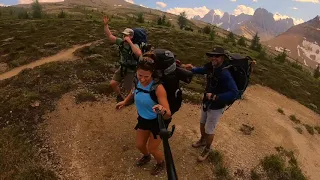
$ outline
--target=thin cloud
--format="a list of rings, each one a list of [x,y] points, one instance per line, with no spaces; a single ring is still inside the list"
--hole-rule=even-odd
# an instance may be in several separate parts
[[[184,8],[180,7],[172,8],[168,9],[167,12],[170,13],[178,15],[183,12],[186,12],[187,17],[190,18],[195,17],[193,16],[200,15],[198,16],[202,17],[208,13],[211,10],[206,7],[207,6],[201,6],[203,7],[188,8]]]
[[[290,17],[286,15],[283,15],[279,13],[275,13],[274,15],[274,19],[277,21],[283,19],[285,19],[292,18],[294,22],[294,25],[298,25],[299,24],[304,23],[304,20],[300,18],[296,18]]]
[[[320,3],[320,0],[293,0],[293,1],[305,3]]]
[[[133,0],[124,0],[127,2],[133,4],[135,4]]]
[[[156,4],[163,8],[164,8],[168,5],[163,2],[156,2]]]
[[[252,15],[254,14],[254,9],[250,7],[248,7],[244,5],[240,5],[234,10],[233,14],[237,16],[238,15],[243,14],[241,13],[245,14]]]

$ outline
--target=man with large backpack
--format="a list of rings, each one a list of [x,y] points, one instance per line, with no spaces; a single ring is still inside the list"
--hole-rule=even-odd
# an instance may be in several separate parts
[[[123,80],[124,82],[124,87],[126,90],[130,90],[132,88],[132,84],[134,76],[136,71],[136,67],[138,62],[139,57],[142,55],[142,52],[139,45],[134,42],[134,36],[135,34],[133,29],[127,28],[122,32],[123,36],[123,38],[115,37],[111,32],[108,25],[109,21],[109,20],[106,16],[104,19],[105,29],[105,31],[106,35],[110,41],[118,45],[119,46],[120,56],[120,68],[116,70],[116,71],[110,83],[111,86],[116,93],[117,95],[117,102],[123,101],[123,95],[122,97],[120,90],[119,85]]]
[[[197,148],[204,146],[206,146],[198,158],[198,161],[201,162],[205,160],[208,156],[210,152],[214,136],[214,131],[217,124],[220,118],[224,111],[224,109],[228,104],[232,104],[239,96],[239,90],[235,81],[228,66],[230,64],[226,61],[228,57],[225,50],[221,47],[216,47],[210,52],[206,53],[207,57],[209,58],[210,62],[205,64],[203,67],[195,67],[190,64],[185,64],[181,66],[190,70],[195,74],[206,74],[206,86],[202,102],[202,106],[200,122],[200,126],[201,138],[196,142],[192,144],[192,147]]]

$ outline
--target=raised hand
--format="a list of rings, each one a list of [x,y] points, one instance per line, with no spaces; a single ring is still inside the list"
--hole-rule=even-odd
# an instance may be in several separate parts
[[[104,24],[107,25],[108,25],[109,21],[109,18],[105,16],[104,19]]]

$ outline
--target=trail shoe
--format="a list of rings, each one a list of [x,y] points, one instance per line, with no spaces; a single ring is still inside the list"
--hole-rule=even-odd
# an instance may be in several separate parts
[[[157,175],[163,171],[165,167],[165,161],[161,162],[163,163],[157,163],[154,168],[151,172],[151,175]]]
[[[136,167],[137,166],[139,167],[145,165],[146,164],[151,160],[151,156],[149,155],[144,155],[143,157],[139,159],[136,163]]]
[[[211,149],[209,149],[206,147],[205,147],[201,154],[198,158],[198,162],[204,162],[202,161],[206,160],[210,153]]]
[[[120,101],[124,101],[123,97],[120,95],[119,94],[116,98],[117,103],[122,102]]]
[[[206,145],[206,141],[203,139],[201,139],[196,142],[192,144],[192,147],[197,148],[201,147]]]

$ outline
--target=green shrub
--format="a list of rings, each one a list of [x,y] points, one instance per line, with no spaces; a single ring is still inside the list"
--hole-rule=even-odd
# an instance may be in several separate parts
[[[82,91],[84,92],[79,92],[76,96],[76,102],[79,103],[89,101],[95,101],[97,100],[94,94],[90,92]]]

